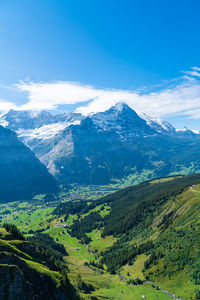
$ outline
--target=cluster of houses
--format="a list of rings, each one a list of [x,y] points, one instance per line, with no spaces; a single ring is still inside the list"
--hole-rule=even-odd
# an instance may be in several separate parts
[[[67,228],[67,224],[56,224],[56,228],[57,227]]]

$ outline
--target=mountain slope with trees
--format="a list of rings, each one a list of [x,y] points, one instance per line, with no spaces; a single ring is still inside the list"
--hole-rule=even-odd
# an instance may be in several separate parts
[[[50,175],[45,166],[38,160],[32,152],[17,139],[17,135],[13,132],[0,126],[0,203],[22,199],[21,200],[26,198],[30,199],[33,195],[41,193],[56,192],[58,191],[57,183],[51,174]]]
[[[70,283],[67,275],[68,270],[63,260],[63,255],[66,255],[64,248],[62,250],[60,245],[55,243],[52,238],[48,237],[47,235],[30,238],[28,242],[14,225],[5,224],[0,229],[0,277],[1,281],[0,288],[0,298],[3,299],[29,300],[40,299],[62,299],[64,300],[79,299],[74,288]]]
[[[98,200],[94,201],[99,209],[98,211],[91,210],[86,214],[80,215],[79,221],[75,218],[68,231],[72,236],[76,236],[82,243],[86,243],[90,249],[93,245],[97,243],[92,237],[95,232],[99,232],[99,243],[114,236],[116,240],[111,246],[101,250],[95,249],[98,254],[96,262],[92,262],[92,266],[109,271],[112,274],[121,274],[129,284],[139,284],[146,281],[154,283],[184,299],[199,299],[200,293],[200,275],[199,271],[200,261],[200,250],[199,245],[200,227],[199,223],[200,213],[200,174],[163,178],[154,181],[150,181],[121,190]],[[67,203],[63,204],[54,212],[60,216],[65,214]],[[107,214],[101,214],[101,207],[111,207]],[[71,209],[67,211],[67,217],[71,211],[73,216],[73,213]],[[138,264],[141,259],[143,263]]]

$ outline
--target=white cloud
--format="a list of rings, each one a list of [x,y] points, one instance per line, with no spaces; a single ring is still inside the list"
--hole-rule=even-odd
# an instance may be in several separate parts
[[[0,99],[0,111],[3,112],[7,111],[11,109],[18,109],[18,107],[12,102],[6,101],[8,100]]]
[[[194,66],[190,71],[186,71],[182,77],[177,80],[172,80],[168,88],[162,88],[158,91],[145,93],[143,89],[133,90],[101,89],[90,86],[72,82],[55,82],[41,83],[28,81],[20,82],[14,86],[20,91],[27,93],[27,102],[16,109],[31,110],[43,110],[47,109],[52,110],[60,107],[58,105],[69,104],[76,104],[76,111],[85,114],[103,111],[109,108],[119,102],[123,101],[138,112],[142,112],[153,116],[162,117],[174,116],[178,115],[183,116],[187,116],[191,118],[200,118],[200,68]],[[14,104],[10,102],[0,102],[0,110],[4,110],[4,106],[14,107]],[[89,101],[88,106],[83,106],[82,102],[86,102]]]
[[[74,104],[87,101],[93,99],[102,93],[91,86],[82,85],[78,83],[66,82],[41,83],[28,82],[21,82],[15,85],[20,91],[27,92],[27,94],[29,101],[25,104],[21,106],[21,109],[41,110],[42,109],[54,109],[63,104]]]

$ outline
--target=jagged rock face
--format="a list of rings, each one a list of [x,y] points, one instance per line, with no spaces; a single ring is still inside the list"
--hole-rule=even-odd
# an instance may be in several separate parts
[[[1,125],[15,131],[22,129],[25,130],[31,130],[42,127],[42,126],[54,124],[59,124],[64,122],[69,124],[82,119],[82,114],[68,113],[53,115],[49,112],[43,111],[38,114],[34,114],[33,112],[27,111],[18,111],[10,110],[7,114],[3,115],[0,117],[0,121]]]
[[[45,299],[57,300],[55,299],[70,300],[66,292],[64,293],[61,288],[56,288],[55,286],[48,276],[40,274],[33,269],[29,268],[25,261],[24,261],[15,255],[14,254],[1,252],[0,255],[0,265],[1,263],[0,272],[0,299],[17,300],[33,300],[40,299],[47,300]]]
[[[16,227],[13,225],[7,225],[6,227],[0,228],[0,299],[4,300],[72,300],[72,299],[76,300],[80,299],[75,288],[71,283],[68,277],[68,269],[62,257],[67,252],[63,252],[57,244],[57,251],[54,247],[56,243],[52,246],[50,240],[54,240],[46,235],[47,241],[43,243],[40,235],[40,237],[34,241],[26,240]]]
[[[164,121],[158,118],[154,117],[154,118],[147,115],[147,114],[142,113],[138,115],[145,120],[148,125],[153,129],[157,131],[158,133],[162,133],[166,135],[172,135],[176,134],[176,130],[175,129],[171,124],[166,121]]]
[[[118,103],[117,105],[112,107],[107,111],[100,113],[95,114],[92,116],[90,118],[95,125],[98,130],[110,132],[115,132],[123,138],[125,139],[130,138],[136,136],[146,136],[158,133],[148,125],[145,120],[144,120],[137,115],[137,113],[124,103]]]
[[[54,178],[49,174],[45,166],[41,164],[41,163],[30,150],[19,141],[18,140],[16,134],[13,132],[0,126],[0,202],[14,201],[14,200],[30,198],[37,193],[53,192],[57,190],[57,185]]]
[[[27,299],[25,292],[26,290],[28,291],[30,295],[30,299],[33,299],[33,295],[31,289],[30,283],[26,282],[24,277],[23,279],[23,272],[16,266],[14,266],[2,265],[0,269],[0,279],[1,283],[0,288],[0,299],[14,299],[18,300],[23,299]]]
[[[188,130],[180,131],[176,131],[174,127],[167,122],[141,114],[139,115],[127,105],[123,103],[118,103],[107,111],[91,115],[84,117],[79,114],[73,113],[54,115],[54,116],[47,112],[43,112],[34,117],[30,117],[30,113],[24,112],[11,112],[1,117],[1,122],[8,127],[15,128],[19,138],[32,150],[42,163],[46,165],[50,172],[63,184],[73,183],[86,184],[105,184],[111,182],[111,180],[125,177],[134,172],[142,172],[142,170],[149,170],[156,174],[151,176],[164,176],[176,171],[178,165],[186,165],[195,164],[196,171],[198,171],[199,165],[199,145],[200,135]],[[13,117],[11,122],[11,116],[18,114],[17,123]],[[24,123],[26,119],[26,126]]]

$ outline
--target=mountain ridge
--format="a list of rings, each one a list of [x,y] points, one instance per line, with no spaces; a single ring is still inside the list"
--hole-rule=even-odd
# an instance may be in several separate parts
[[[15,131],[21,128],[26,129],[33,129],[38,128],[45,125],[55,124],[61,122],[65,122],[66,127],[73,125],[73,122],[68,124],[68,119],[77,122],[89,117],[90,118],[95,118],[95,116],[102,116],[106,113],[113,112],[115,117],[124,110],[134,113],[146,122],[149,126],[153,128],[157,126],[159,127],[157,129],[159,133],[159,128],[163,128],[166,131],[190,131],[196,134],[199,134],[199,130],[191,130],[185,127],[181,129],[177,129],[173,127],[170,123],[161,119],[157,117],[150,116],[144,113],[137,112],[137,113],[124,102],[119,102],[107,110],[102,112],[94,113],[86,115],[82,115],[81,113],[69,112],[53,114],[48,111],[43,111],[35,113],[34,111],[22,110],[17,110],[10,109],[7,113],[1,114],[0,119],[0,125],[1,125]]]
[[[30,148],[61,184],[67,185],[72,183],[85,184],[107,184],[116,179],[122,180],[128,176],[134,176],[134,174],[144,174],[144,180],[147,179],[165,176],[175,173],[191,173],[200,170],[198,153],[200,147],[199,143],[200,135],[189,130],[177,131],[172,125],[165,121],[138,114],[131,108],[126,103],[120,102],[106,111],[90,115],[84,117],[80,114],[72,113],[53,115],[43,112],[34,117],[29,120],[26,112],[26,126],[23,120],[16,122],[16,116],[12,119],[12,123],[6,125],[15,129],[21,141]],[[2,118],[2,122],[10,119],[5,114]],[[41,118],[47,119],[41,124]],[[15,115],[15,112],[11,111],[10,115]],[[183,148],[187,150],[181,153]]]

